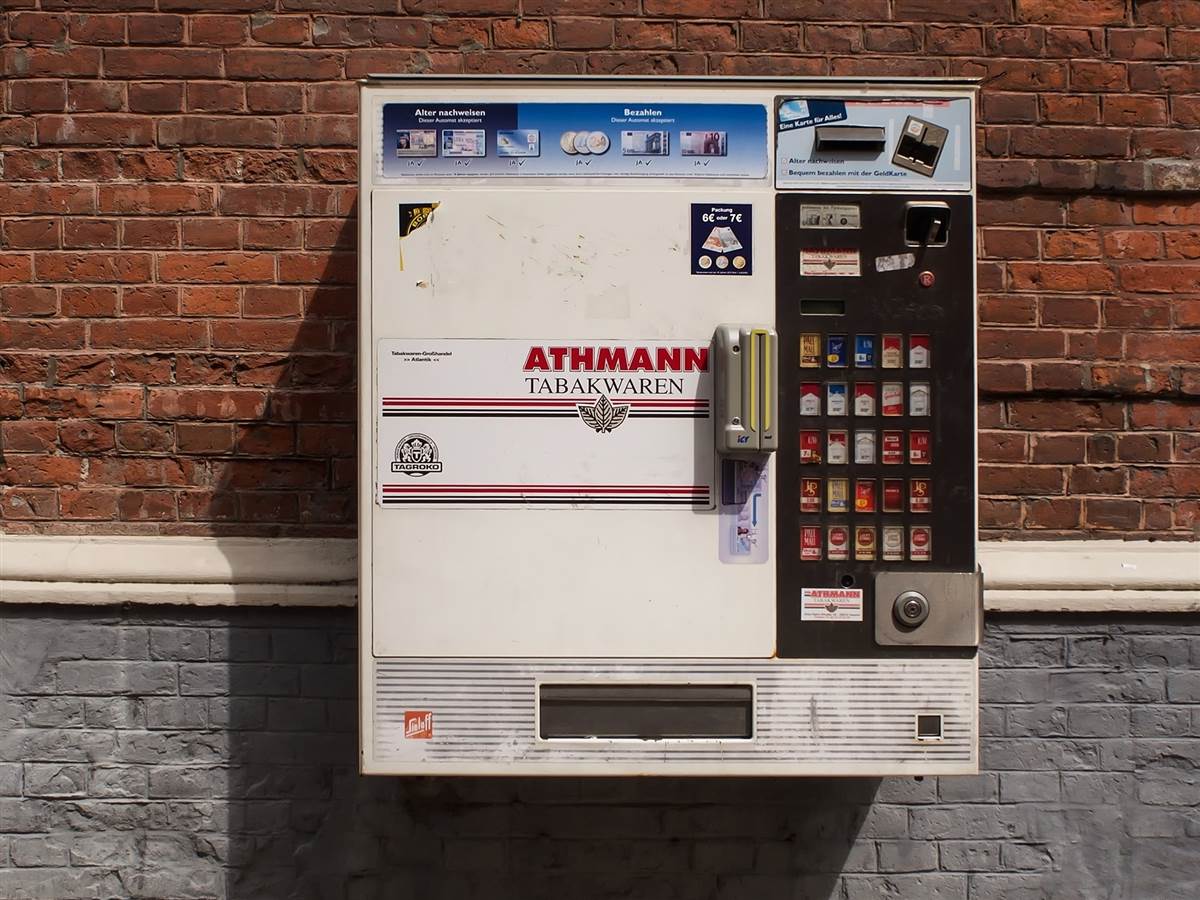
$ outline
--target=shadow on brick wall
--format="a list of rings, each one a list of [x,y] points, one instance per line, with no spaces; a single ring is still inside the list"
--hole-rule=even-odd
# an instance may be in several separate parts
[[[866,872],[878,867],[876,844],[859,836],[887,837],[904,834],[904,809],[873,805],[879,782],[763,779],[408,779],[358,776],[356,640],[353,612],[286,609],[148,617],[121,614],[109,624],[147,642],[147,655],[109,664],[119,685],[145,658],[155,678],[168,679],[168,664],[177,666],[177,694],[113,701],[128,708],[130,760],[118,740],[115,763],[145,768],[132,773],[135,795],[144,776],[147,808],[131,825],[162,820],[166,831],[114,869],[131,896],[263,900],[267,898],[588,898],[841,897],[841,873]],[[300,318],[289,323],[258,317],[296,302],[296,286],[246,286],[242,335],[226,333],[223,352],[203,361],[213,382],[225,386],[228,409],[196,408],[203,421],[181,424],[181,445],[208,459],[216,476],[210,494],[185,510],[225,542],[244,536],[353,536],[355,517],[355,211],[342,209],[342,221],[322,220],[320,242],[330,253],[292,254],[284,281],[300,281]],[[234,582],[246,582],[241,553],[227,554]]]
[[[224,825],[210,852],[222,860],[226,900],[273,898],[571,898],[841,897],[840,873],[875,870],[877,846],[859,833],[882,837],[904,834],[904,810],[873,806],[878,780],[682,779],[435,779],[365,778],[357,774],[356,638],[352,613],[287,610],[207,618],[209,657],[180,663],[180,698],[206,698],[209,732],[189,738],[197,768],[164,789],[193,804],[207,793],[216,798],[211,825]],[[249,354],[233,363],[248,366],[246,385],[267,393],[259,420],[237,423],[234,449],[214,490],[213,509],[230,518],[213,526],[219,534],[347,536],[354,520],[353,288],[337,255],[304,291],[304,316],[290,352],[261,361]],[[356,223],[351,215],[331,244],[344,249],[354,247]],[[208,896],[203,883],[175,885],[183,897]]]
[[[180,494],[180,525],[189,534],[199,529],[221,537],[354,537],[356,529],[356,371],[357,307],[356,276],[357,208],[345,191],[317,194],[317,186],[293,186],[276,202],[254,195],[266,214],[323,215],[331,217],[298,219],[306,249],[277,252],[275,283],[243,284],[240,319],[213,319],[215,351],[180,358],[176,377],[187,387],[164,413],[175,418],[178,452],[190,461],[210,467],[211,488]],[[278,222],[269,219],[260,223],[264,229]]]
[[[388,898],[605,898],[841,897],[841,874],[877,870],[876,843],[861,838],[905,835],[907,814],[902,807],[875,806],[878,780],[754,779],[394,778],[357,775],[356,636],[351,612],[289,612],[236,616],[227,629],[212,629],[221,659],[207,664],[213,676],[227,678],[227,766],[224,770],[229,807],[227,897],[232,900],[272,897]],[[901,789],[933,794],[934,784],[908,780]]]

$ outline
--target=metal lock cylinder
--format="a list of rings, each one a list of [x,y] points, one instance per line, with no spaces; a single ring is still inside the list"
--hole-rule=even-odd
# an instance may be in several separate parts
[[[921,593],[914,591],[905,591],[896,598],[893,608],[893,614],[896,620],[900,625],[910,628],[915,628],[921,625],[928,617],[930,610],[929,600]]]

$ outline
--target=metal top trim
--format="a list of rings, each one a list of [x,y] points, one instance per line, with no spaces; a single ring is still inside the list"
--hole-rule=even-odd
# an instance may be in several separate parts
[[[919,76],[884,78],[873,76],[812,76],[790,77],[760,76],[685,76],[607,75],[455,74],[371,73],[358,81],[361,85],[400,83],[420,83],[443,82],[471,84],[504,83],[549,84],[654,84],[670,86],[763,86],[776,85],[783,89],[805,86],[824,87],[840,85],[894,87],[939,87],[978,90],[982,81],[981,77],[957,76],[953,77]]]

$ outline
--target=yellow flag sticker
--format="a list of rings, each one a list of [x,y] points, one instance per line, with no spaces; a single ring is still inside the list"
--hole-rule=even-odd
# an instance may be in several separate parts
[[[430,220],[433,212],[440,204],[436,202],[417,204],[400,204],[399,209],[399,223],[398,236],[401,241],[405,237],[424,225]],[[402,272],[404,268],[402,249],[398,253],[399,268]]]

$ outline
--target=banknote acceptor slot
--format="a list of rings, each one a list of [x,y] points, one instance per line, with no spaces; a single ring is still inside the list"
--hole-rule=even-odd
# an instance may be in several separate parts
[[[778,352],[776,332],[771,328],[757,326],[724,324],[717,327],[714,338],[716,368],[717,452],[722,453],[768,453],[778,449]]]

